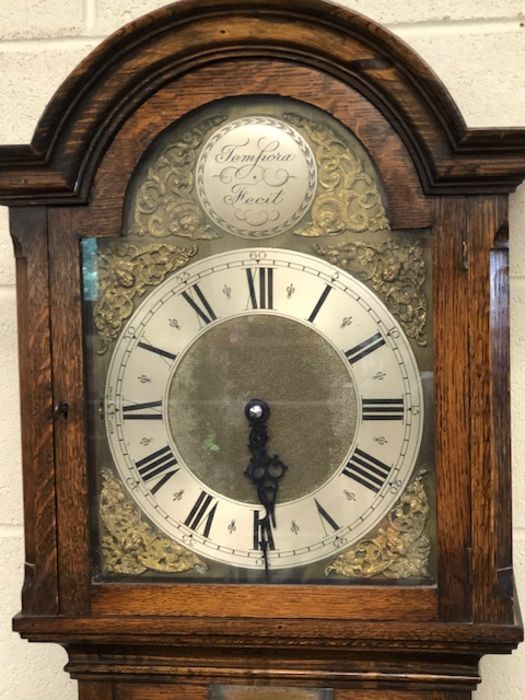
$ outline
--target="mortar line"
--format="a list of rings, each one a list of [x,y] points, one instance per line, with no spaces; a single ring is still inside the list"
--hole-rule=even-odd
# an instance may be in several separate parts
[[[455,19],[446,19],[426,20],[411,22],[391,22],[385,24],[389,29],[404,36],[420,34],[422,33],[443,34],[465,33],[465,29],[471,34],[488,33],[488,29],[491,33],[499,33],[519,30],[520,28],[524,28],[525,20],[525,15],[517,15],[512,17],[477,18]]]
[[[86,32],[88,35],[93,32],[96,24],[96,0],[84,0],[84,19]]]
[[[518,15],[512,17],[506,16],[491,18],[440,19],[409,22],[388,22],[383,24],[388,28],[404,37],[412,35],[425,34],[446,34],[463,33],[467,30],[474,34],[486,32],[490,30],[495,33],[501,33],[519,30],[521,26],[525,32],[525,15]],[[90,30],[94,30],[96,22],[96,0],[84,0],[84,15],[85,34],[55,37],[32,37],[0,41],[0,51],[13,51],[40,48],[79,48],[89,43],[97,43],[105,39],[107,35],[88,34]]]
[[[19,536],[23,534],[23,525],[19,524],[0,524],[0,538],[5,538]]]
[[[87,35],[82,36],[50,37],[27,38],[15,40],[10,40],[0,41],[0,52],[11,53],[15,53],[21,51],[25,51],[58,49],[70,49],[89,48],[90,50],[107,37],[105,36]]]

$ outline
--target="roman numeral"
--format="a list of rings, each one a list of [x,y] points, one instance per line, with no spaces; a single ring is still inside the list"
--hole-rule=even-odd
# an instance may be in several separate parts
[[[142,479],[146,482],[157,477],[162,476],[151,488],[151,492],[154,496],[169,479],[177,473],[178,469],[171,469],[178,462],[168,445],[135,462],[135,464]]]
[[[203,490],[202,490],[184,523],[186,526],[195,531],[199,528],[200,524],[204,522],[203,537],[208,538],[216,511],[218,503],[217,502],[213,503],[213,497]]]
[[[249,291],[251,304],[253,309],[273,309],[273,268],[259,267],[261,268],[247,268],[246,271]],[[256,285],[256,276],[258,272],[258,285]]]
[[[211,323],[211,321],[217,318],[209,303],[199,287],[198,284],[194,284],[190,289],[193,290],[198,300],[193,299],[188,291],[182,292],[182,296],[202,320],[207,324]]]
[[[342,473],[374,492],[378,493],[388,477],[392,467],[385,464],[371,455],[357,448]]]
[[[154,410],[146,413],[147,409],[161,409],[162,405],[162,400],[137,404],[131,404],[123,407],[122,410],[124,420],[162,420],[162,411],[158,412]],[[136,413],[136,411],[144,411],[141,413]]]
[[[146,350],[167,358],[171,360],[176,360],[176,355],[171,353],[167,351],[144,342],[138,342],[137,346]]]
[[[385,341],[379,332],[366,340],[345,352],[345,354],[351,364],[356,362],[374,351],[385,344]]]
[[[318,314],[320,310],[327,298],[332,288],[330,285],[326,285],[326,286],[315,306],[313,310],[308,319],[309,322],[313,322]]]
[[[322,524],[326,534],[328,534],[325,526],[325,522],[335,531],[339,530],[340,526],[336,522],[316,499],[314,499],[318,513],[321,519]]]
[[[404,416],[404,401],[401,397],[400,399],[362,399],[362,415],[363,421],[368,420],[376,421],[379,420],[385,421],[403,420]]]
[[[266,543],[267,547],[271,550],[275,550],[275,546],[271,524],[268,514],[262,517],[259,511],[253,511],[254,516],[253,527],[253,549],[258,550],[263,549],[262,544]]]

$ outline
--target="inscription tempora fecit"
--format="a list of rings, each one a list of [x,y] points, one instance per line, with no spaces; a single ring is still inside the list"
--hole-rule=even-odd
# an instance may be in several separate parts
[[[212,134],[201,152],[197,166],[197,190],[200,202],[208,215],[217,226],[231,234],[248,238],[262,238],[277,235],[293,227],[302,217],[311,205],[317,185],[317,171],[314,157],[308,144],[296,130],[279,120],[267,117],[248,117],[231,121]]]

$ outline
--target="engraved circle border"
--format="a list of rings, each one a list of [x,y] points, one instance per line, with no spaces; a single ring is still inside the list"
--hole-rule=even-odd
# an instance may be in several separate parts
[[[197,167],[197,194],[202,207],[215,224],[227,232],[245,239],[259,239],[273,237],[285,232],[293,226],[301,219],[313,202],[317,187],[317,166],[313,152],[308,144],[301,134],[285,122],[275,118],[262,116],[253,116],[234,119],[212,134],[204,146],[199,156]],[[302,204],[290,218],[278,227],[267,228],[257,232],[248,231],[230,224],[216,213],[207,196],[203,181],[204,168],[211,150],[217,141],[236,127],[258,124],[274,126],[283,131],[294,140],[299,147],[306,161],[309,175],[308,180],[308,188]]]

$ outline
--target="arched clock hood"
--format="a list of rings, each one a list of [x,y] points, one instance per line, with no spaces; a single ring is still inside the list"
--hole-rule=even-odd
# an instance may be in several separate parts
[[[0,147],[0,200],[3,204],[87,202],[97,164],[111,139],[136,108],[164,85],[186,73],[216,64],[269,59],[315,68],[355,88],[374,104],[399,133],[412,157],[426,194],[508,192],[516,188],[525,175],[525,131],[517,128],[505,129],[468,128],[450,95],[428,65],[398,37],[362,15],[323,0],[305,0],[300,3],[283,3],[278,0],[231,0],[223,3],[212,0],[181,0],[149,14],[120,29],[93,51],[59,88],[39,122],[30,145]]]

